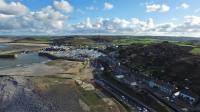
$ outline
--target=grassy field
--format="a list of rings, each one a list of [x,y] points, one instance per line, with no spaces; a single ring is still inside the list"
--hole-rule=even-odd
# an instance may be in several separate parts
[[[73,45],[90,45],[96,43],[94,41],[88,38],[84,38],[80,37],[81,38],[74,38],[68,41],[70,43]]]
[[[183,46],[188,47],[197,47],[186,42],[171,42],[177,45],[181,46],[185,47]]]
[[[72,38],[67,38],[59,40],[59,39],[57,40],[58,44],[60,40],[60,43],[63,43],[71,45],[96,45],[94,46],[100,45],[98,46],[104,45],[108,45],[112,44],[117,45],[128,45],[137,43],[144,44],[149,44],[157,42],[160,42],[160,40],[151,38],[144,38],[140,37],[136,38],[129,37],[123,36],[125,37],[119,37],[115,36],[111,37],[107,36],[97,37],[84,37],[78,36],[80,37]]]
[[[143,39],[129,38],[125,38],[121,39],[123,38],[114,40],[113,41],[112,43],[118,45],[128,45],[137,43],[138,45],[138,43],[141,44],[148,44],[146,45],[158,42],[158,40],[154,39]]]
[[[104,103],[96,94],[94,90],[86,91],[80,87],[78,87],[78,89],[81,94],[80,97],[81,95],[82,100],[86,102],[89,106],[101,105],[105,104]]]
[[[198,55],[200,55],[200,48],[193,48],[190,52],[193,54]]]
[[[36,37],[34,38],[25,38],[19,39],[12,41],[15,43],[27,43],[40,44],[49,44],[53,42],[53,38],[51,37]]]
[[[95,90],[93,90],[87,91],[82,88],[78,86],[77,85],[77,90],[79,94],[79,96],[81,99],[82,100],[90,107],[90,111],[93,112],[118,112],[118,110],[115,106],[109,105],[106,103],[97,95]]]

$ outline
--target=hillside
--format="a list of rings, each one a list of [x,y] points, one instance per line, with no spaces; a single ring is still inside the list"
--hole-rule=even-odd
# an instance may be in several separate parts
[[[145,75],[159,79],[167,81],[169,81],[176,84],[181,88],[185,87],[189,87],[194,91],[200,95],[200,86],[199,88],[200,82],[199,83],[200,77],[200,56],[194,55],[189,52],[192,50],[192,47],[180,46],[168,42],[165,42],[161,43],[157,43],[148,45],[138,44],[134,44],[129,46],[123,47],[120,48],[119,53],[119,58],[123,63],[123,64],[127,66],[133,70]]]

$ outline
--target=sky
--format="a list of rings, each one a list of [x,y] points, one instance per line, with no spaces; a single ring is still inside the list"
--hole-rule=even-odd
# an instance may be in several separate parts
[[[91,35],[146,35],[179,36],[187,36],[200,37],[200,0],[0,0],[0,35]]]

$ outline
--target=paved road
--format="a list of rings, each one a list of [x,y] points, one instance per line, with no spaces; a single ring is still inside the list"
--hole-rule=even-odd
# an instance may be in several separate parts
[[[137,107],[137,110],[140,112],[156,112],[156,111],[147,106],[138,100],[127,94],[119,88],[107,81],[100,76],[100,78],[99,76],[97,80],[96,78],[97,85],[98,84],[102,87],[108,91],[119,100],[122,101],[122,102],[130,107]]]
[[[113,57],[108,56],[108,58],[107,56],[104,60],[103,58],[103,62],[109,64],[107,65],[103,65],[108,67],[114,72],[113,76],[115,74],[119,75],[123,74],[124,75],[124,79],[126,79],[121,81],[121,82],[127,84],[128,84],[127,81],[130,82],[136,81],[135,80],[135,75],[134,75],[130,73],[126,67],[120,64],[119,65],[119,61]],[[166,105],[166,106],[170,112],[174,112],[179,111],[181,110],[179,109],[175,106],[173,106],[169,104],[157,97],[153,97],[154,99],[161,103],[163,104],[161,105]],[[131,77],[128,75],[131,74],[131,75]]]

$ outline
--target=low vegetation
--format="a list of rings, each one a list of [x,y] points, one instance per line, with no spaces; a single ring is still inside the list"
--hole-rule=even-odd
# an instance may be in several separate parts
[[[161,43],[157,43],[149,45],[137,44],[132,44],[131,46],[125,47],[120,48],[119,53],[119,57],[123,64],[129,67],[130,69],[147,76],[156,78],[162,80],[169,81],[169,82],[177,84],[180,88],[189,87],[195,92],[199,94],[200,96],[200,89],[199,84],[200,76],[199,78],[200,68],[200,57],[193,54],[199,54],[200,50],[199,48],[194,48],[190,46],[181,46],[171,43],[167,42],[163,42]]]
[[[109,105],[106,103],[97,95],[95,90],[88,90],[90,91],[85,90],[79,86],[77,86],[77,90],[82,101],[83,100],[89,107],[91,112],[117,112],[117,108],[115,108],[111,105]]]
[[[146,45],[154,43],[159,42],[158,40],[154,39],[146,39],[132,38],[120,38],[122,39],[117,39],[113,41],[113,44],[120,45],[124,45],[137,44],[135,43],[140,44],[145,44]]]
[[[52,43],[53,39],[52,37],[25,37],[27,38],[23,38],[17,39],[11,42],[16,43],[26,43],[39,44],[48,44]]]
[[[196,55],[200,55],[200,48],[199,47],[197,48],[193,48],[191,51],[191,53]]]

